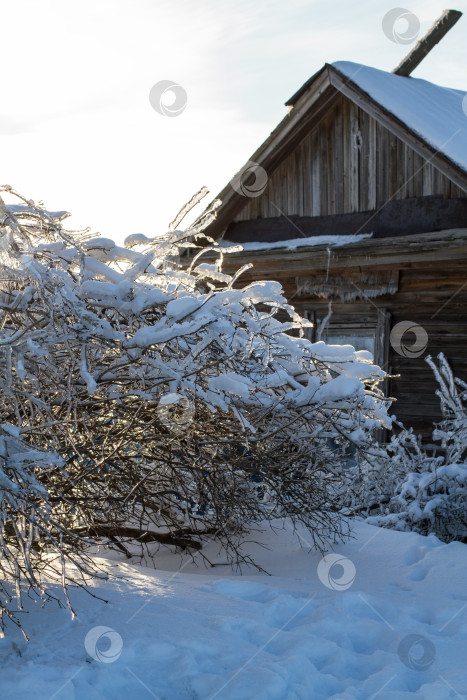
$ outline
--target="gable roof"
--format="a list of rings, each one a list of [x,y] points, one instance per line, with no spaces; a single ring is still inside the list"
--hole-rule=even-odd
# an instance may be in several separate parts
[[[410,77],[404,77],[355,63],[340,61],[333,64],[326,64],[316,73],[286,102],[289,112],[247,162],[217,196],[222,202],[217,219],[208,229],[210,235],[219,236],[245,204],[245,197],[239,194],[241,179],[247,166],[253,164],[261,165],[269,176],[300,141],[321,119],[339,97],[343,94],[434,165],[457,185],[467,192],[467,92],[445,88],[426,81]]]
[[[467,173],[467,92],[442,87],[422,79],[404,77],[355,63],[341,61],[331,64],[333,68],[351,80],[372,99],[401,121],[424,141],[458,165]]]

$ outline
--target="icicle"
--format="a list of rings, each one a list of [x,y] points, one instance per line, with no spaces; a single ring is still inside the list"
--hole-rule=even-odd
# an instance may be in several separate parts
[[[328,306],[328,311],[327,315],[323,318],[319,324],[318,324],[316,332],[316,337],[317,341],[320,341],[323,333],[332,315],[332,300],[330,300]]]

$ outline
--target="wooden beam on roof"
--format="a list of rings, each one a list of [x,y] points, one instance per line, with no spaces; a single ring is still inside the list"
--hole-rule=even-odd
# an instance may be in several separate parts
[[[457,10],[450,9],[443,12],[430,29],[417,43],[410,52],[392,72],[398,76],[408,77],[432,49],[458,21],[463,13]]]

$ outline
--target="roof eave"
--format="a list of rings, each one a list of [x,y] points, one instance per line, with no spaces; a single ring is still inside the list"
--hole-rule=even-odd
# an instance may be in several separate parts
[[[330,64],[325,63],[323,67],[316,72],[309,78],[303,84],[288,100],[284,103],[286,107],[293,107],[297,103],[300,98],[313,84],[326,69]]]
[[[254,267],[250,273],[246,272],[245,277],[262,274],[262,266],[268,274],[289,276],[303,264],[308,271],[326,269],[330,263],[336,268],[343,267],[370,267],[408,263],[450,260],[467,260],[467,228],[453,228],[439,231],[406,235],[396,238],[372,238],[332,248],[328,245],[312,246],[305,246],[292,250],[284,248],[264,249],[257,251],[251,250],[228,254],[224,258],[224,269],[228,271],[239,268],[246,262],[252,262]],[[290,266],[284,266],[284,252],[287,252],[287,258],[290,262]]]

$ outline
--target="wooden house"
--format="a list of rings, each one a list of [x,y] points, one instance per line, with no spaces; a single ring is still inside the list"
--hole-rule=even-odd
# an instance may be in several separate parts
[[[434,378],[423,357],[444,352],[457,376],[467,380],[467,94],[407,76],[404,70],[391,73],[352,63],[340,62],[325,66],[313,76],[287,101],[288,114],[217,197],[222,200],[217,219],[207,230],[212,236],[244,245],[244,251],[227,256],[226,267],[233,270],[250,261],[254,265],[241,280],[272,279],[280,281],[289,300],[300,313],[316,323],[310,336],[313,341],[332,301],[332,314],[321,339],[334,343],[348,343],[373,352],[377,363],[394,376],[388,383],[387,392],[397,400],[392,409],[398,419],[427,437],[440,413]]]

